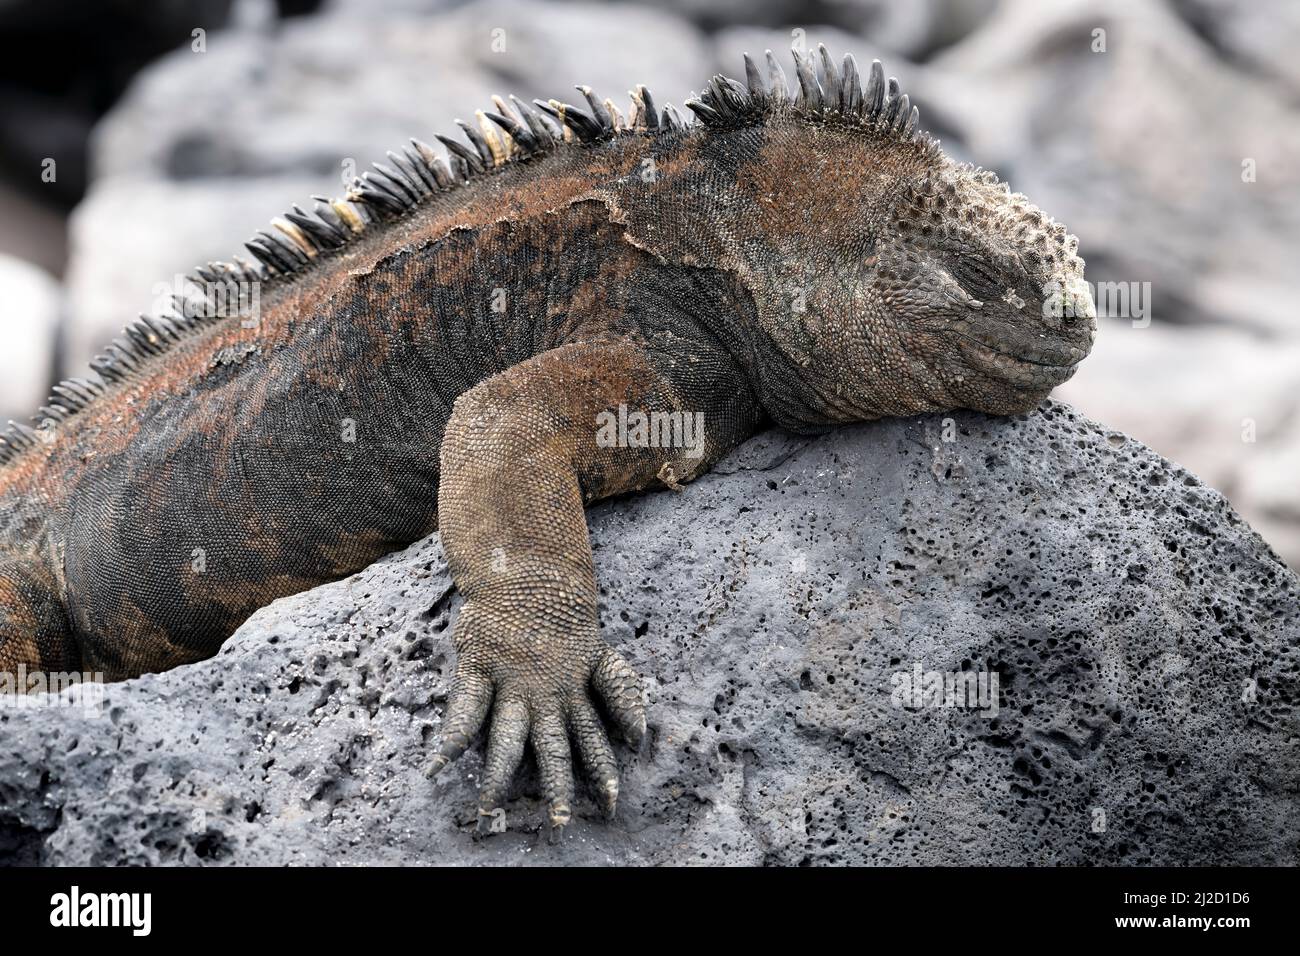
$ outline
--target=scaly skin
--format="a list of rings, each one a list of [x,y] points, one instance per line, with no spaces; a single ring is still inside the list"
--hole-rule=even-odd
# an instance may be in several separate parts
[[[872,418],[966,407],[999,414],[1030,410],[1088,354],[1096,325],[1074,239],[990,175],[949,161],[927,137],[914,135],[906,101],[878,75],[860,86],[851,61],[838,68],[824,54],[820,81],[807,61],[796,61],[802,92],[793,102],[748,62],[750,90],[717,78],[694,108],[704,124],[667,127],[639,91],[632,126],[556,106],[568,143],[545,144],[545,126],[497,120],[513,137],[485,135],[465,164],[491,167],[442,189],[420,187],[416,172],[384,189],[362,181],[316,241],[283,224],[289,242],[256,250],[268,282],[255,327],[228,317],[183,330],[160,357],[125,353],[74,413],[55,411],[53,425],[0,469],[0,670],[100,670],[116,680],[208,657],[252,612],[277,597],[345,576],[438,528],[464,605],[455,625],[456,672],[431,773],[454,761],[490,722],[479,813],[485,827],[496,818],[527,744],[534,750],[554,836],[573,815],[572,740],[605,812],[615,811],[618,768],[597,705],[635,743],[647,728],[639,681],[627,663],[601,640],[584,505],[611,495],[689,481],[768,422],[803,431]],[[600,422],[621,407],[629,413],[687,413],[704,422],[703,443],[609,442]]]

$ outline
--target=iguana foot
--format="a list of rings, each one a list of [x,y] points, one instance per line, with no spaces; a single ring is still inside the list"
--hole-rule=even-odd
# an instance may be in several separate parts
[[[613,816],[619,793],[617,762],[592,698],[597,696],[628,742],[638,747],[647,729],[640,680],[629,664],[595,634],[580,626],[558,636],[550,626],[542,632],[523,633],[508,612],[501,613],[467,601],[457,622],[457,666],[443,723],[442,740],[427,773],[432,778],[466,750],[492,711],[485,768],[480,787],[478,831],[487,834],[506,830],[503,801],[528,743],[533,749],[548,810],[550,842],[556,842],[572,819],[573,779],[571,740],[575,743],[605,817]]]

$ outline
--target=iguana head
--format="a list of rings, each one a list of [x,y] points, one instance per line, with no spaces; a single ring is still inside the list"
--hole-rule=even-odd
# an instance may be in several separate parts
[[[943,159],[908,179],[885,218],[885,226],[865,260],[862,278],[867,305],[889,327],[877,338],[920,359],[938,382],[917,382],[923,393],[933,395],[936,405],[955,404],[997,414],[1030,409],[1068,378],[1091,348],[1096,328],[1095,312],[1076,238],[991,174]]]
[[[766,72],[746,58],[748,85],[717,76],[696,101],[687,103],[715,133],[717,163],[732,163],[739,200],[726,200],[723,253],[706,252],[714,260],[739,262],[766,331],[801,368],[798,373],[823,400],[825,418],[836,420],[967,407],[1000,415],[1031,409],[1070,375],[1092,347],[1096,316],[1074,236],[989,173],[951,159],[918,127],[918,112],[876,61],[863,79],[850,56],[837,67],[823,47],[815,58],[795,53],[798,93],[788,95],[784,73],[769,52]]]

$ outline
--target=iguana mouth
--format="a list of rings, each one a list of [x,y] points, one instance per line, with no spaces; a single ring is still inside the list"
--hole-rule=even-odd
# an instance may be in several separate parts
[[[1084,349],[1067,345],[1061,350],[1035,350],[1028,354],[1016,354],[995,348],[967,335],[958,333],[958,343],[965,357],[977,369],[1009,384],[1028,387],[1054,387],[1069,379],[1088,352]]]
[[[1093,338],[1091,332],[1086,342],[1077,344],[1056,340],[1043,344],[1020,341],[1009,341],[1005,338],[999,338],[987,330],[963,321],[952,327],[953,333],[966,342],[980,347],[990,352],[1009,357],[1027,364],[1050,367],[1069,367],[1077,364],[1089,354]]]

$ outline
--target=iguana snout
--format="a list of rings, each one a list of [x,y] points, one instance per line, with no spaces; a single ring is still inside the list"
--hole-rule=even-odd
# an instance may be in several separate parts
[[[1077,366],[1090,352],[1096,334],[1096,314],[1090,290],[1080,278],[1072,276],[1045,282],[1040,301],[1027,301],[1011,287],[1007,289],[993,308],[992,322],[984,320],[984,311],[990,307],[982,303],[967,316],[956,320],[951,327],[965,361],[981,372],[1017,387],[1034,389],[1055,387],[1072,376]]]

